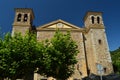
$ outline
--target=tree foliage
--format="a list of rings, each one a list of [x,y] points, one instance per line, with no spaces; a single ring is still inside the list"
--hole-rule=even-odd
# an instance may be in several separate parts
[[[46,68],[48,69],[44,71],[45,75],[54,77],[55,78],[59,79],[64,80],[70,77],[74,72],[74,65],[77,63],[76,56],[78,52],[76,43],[72,40],[70,33],[71,32],[66,32],[68,33],[64,34],[58,30],[57,32],[56,30],[54,37],[49,41],[48,39],[44,44],[46,48],[45,49],[45,53],[49,54],[50,56],[50,60],[51,58],[50,62],[51,62],[49,67]]]
[[[7,34],[4,39],[4,42],[1,38],[0,41],[0,77],[3,78],[7,77],[9,74],[9,69],[10,65],[9,67],[10,62],[9,64],[10,59],[9,55],[10,57],[10,53],[8,47],[8,42],[10,41],[10,37],[9,34]]]
[[[0,46],[1,44],[0,49],[0,74],[1,72],[0,77],[6,78],[5,77],[11,78],[13,80],[20,77],[24,78],[26,80],[31,80],[29,79],[32,74],[33,76],[33,74],[36,69],[38,61],[40,62],[39,59],[39,55],[43,53],[39,53],[39,51],[37,47],[37,43],[36,36],[33,34],[28,33],[24,36],[23,36],[20,34],[15,34],[12,38],[10,34],[6,34],[5,38],[3,39],[5,40],[0,40]]]
[[[4,39],[1,39],[0,37],[0,78],[6,78],[6,77],[11,79],[14,80],[18,78],[24,78],[24,80],[32,80],[33,76],[33,73],[36,72],[40,73],[42,75],[47,76],[51,76],[58,79],[64,80],[71,76],[74,72],[74,65],[77,63],[76,56],[78,52],[76,43],[72,40],[70,33],[71,32],[68,32],[64,34],[58,30],[57,30],[53,38],[49,40],[45,40],[40,42],[37,41],[36,36],[35,34],[29,33],[23,36],[20,34],[14,34],[14,36],[11,36],[9,33],[5,35]]]
[[[113,65],[115,73],[119,73],[120,75],[120,48],[117,49],[113,51],[111,51],[111,54]]]

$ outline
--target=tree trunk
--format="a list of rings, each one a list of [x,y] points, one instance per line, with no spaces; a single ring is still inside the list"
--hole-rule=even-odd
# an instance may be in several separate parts
[[[0,80],[4,80],[4,78],[0,78]]]
[[[14,77],[12,78],[10,79],[12,80],[16,80],[16,78]],[[9,79],[8,78],[8,80],[9,80]]]
[[[33,80],[34,78],[34,73],[29,73],[25,74],[25,75],[23,79],[26,80]]]

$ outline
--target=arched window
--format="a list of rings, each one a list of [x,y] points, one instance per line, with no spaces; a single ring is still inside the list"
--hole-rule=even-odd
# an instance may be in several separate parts
[[[93,25],[94,23],[94,16],[91,17],[92,23]]]
[[[17,21],[21,21],[21,16],[23,15],[19,14],[18,13],[17,20]]]
[[[26,14],[24,14],[24,22],[26,22],[28,18],[28,15]]]
[[[100,17],[97,17],[97,22],[99,25],[100,21]]]

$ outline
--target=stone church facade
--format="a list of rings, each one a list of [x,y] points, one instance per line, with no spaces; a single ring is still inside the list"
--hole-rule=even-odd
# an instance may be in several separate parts
[[[62,32],[71,31],[71,35],[73,40],[76,41],[77,45],[78,45],[78,49],[80,53],[76,56],[78,61],[78,62],[75,66],[75,73],[68,79],[71,80],[80,80],[80,79],[85,77],[91,74],[101,75],[100,74],[100,67],[102,71],[102,75],[107,75],[114,72],[113,71],[113,70],[111,58],[108,46],[105,30],[105,28],[102,17],[102,13],[100,12],[87,12],[85,16],[84,17],[84,26],[85,27],[81,28],[77,26],[67,22],[59,19],[59,20],[54,21],[44,25],[36,27],[37,28],[33,27],[32,23],[34,19],[34,14],[32,10],[33,9],[25,8],[16,8],[15,11],[15,16],[13,24],[12,32],[12,36],[15,32],[20,32],[24,35],[26,31],[36,31],[37,40],[39,41],[42,40],[49,39],[53,37],[55,31],[59,28]],[[39,80],[43,78],[43,77],[38,74],[35,73],[34,80]],[[52,78],[51,80],[53,80]]]

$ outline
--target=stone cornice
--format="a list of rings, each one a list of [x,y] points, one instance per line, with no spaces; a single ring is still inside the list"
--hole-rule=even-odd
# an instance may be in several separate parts
[[[85,31],[86,33],[89,32],[90,29],[105,29],[105,27],[101,25],[102,26],[97,27],[99,26],[97,26],[85,27]]]
[[[58,30],[65,31],[74,31],[81,32],[85,32],[85,31],[84,27],[83,29],[69,29],[65,28],[67,29],[63,28],[65,29],[60,29]],[[50,29],[37,29],[37,31],[56,31],[57,29],[58,28],[54,28]]]
[[[26,26],[32,26],[29,24],[21,24],[23,23],[19,24],[13,24],[15,23],[11,24],[14,26],[12,27],[17,26],[21,26],[19,27]]]

